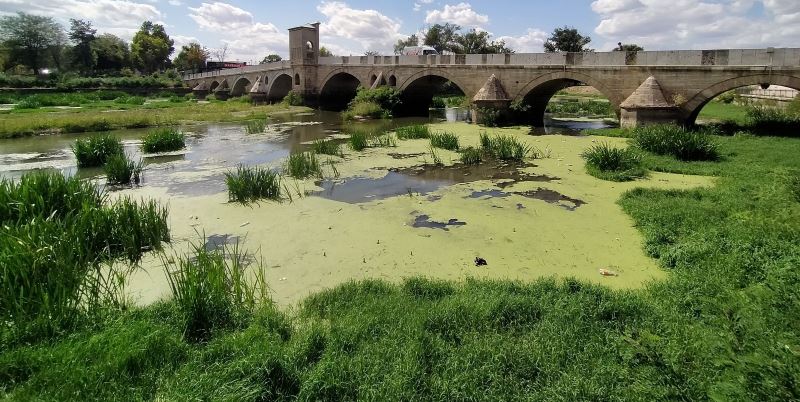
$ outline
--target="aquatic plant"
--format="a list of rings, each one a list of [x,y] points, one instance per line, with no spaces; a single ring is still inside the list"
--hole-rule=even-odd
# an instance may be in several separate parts
[[[143,152],[148,153],[168,152],[177,151],[185,148],[185,135],[176,128],[161,128],[149,132],[142,140],[142,148]]]
[[[586,162],[587,173],[604,180],[617,181],[628,181],[645,176],[646,172],[642,166],[642,159],[639,151],[631,147],[625,148],[619,148],[611,146],[607,143],[602,143],[594,145],[580,154]]]
[[[390,133],[385,133],[376,135],[369,137],[368,142],[369,146],[376,148],[395,147],[397,146],[395,137]]]
[[[278,201],[281,199],[281,178],[279,174],[269,169],[262,167],[247,167],[240,164],[235,172],[225,172],[226,184],[228,191],[230,201],[246,204],[263,199]]]
[[[98,134],[85,139],[78,139],[72,146],[72,151],[76,158],[78,167],[96,167],[103,166],[110,156],[123,154],[123,146],[121,141],[117,138],[109,134]]]
[[[427,125],[413,125],[409,126],[398,127],[395,131],[397,138],[401,140],[418,139],[425,139],[430,138],[430,131]]]
[[[466,165],[476,165],[482,163],[482,153],[480,150],[470,146],[460,150],[459,158],[462,163]]]
[[[342,118],[347,121],[350,120],[354,120],[358,118],[381,119],[386,118],[390,118],[391,116],[390,112],[384,109],[377,103],[365,101],[364,102],[352,103],[342,114]]]
[[[719,159],[718,147],[711,136],[701,131],[687,129],[679,126],[662,124],[663,125],[649,125],[636,127],[633,131],[633,142],[641,149],[660,155],[670,155],[682,161],[694,161],[715,160]]]
[[[442,161],[440,156],[434,147],[430,146],[429,151],[434,165],[437,166],[442,166],[444,165]]]
[[[508,135],[497,135],[491,136],[485,132],[480,134],[480,139],[481,149],[485,154],[497,159],[502,160],[521,161],[527,156],[532,153],[533,149],[528,145],[524,144],[515,137]],[[538,152],[531,156],[535,158],[541,156]]]
[[[448,132],[438,132],[430,135],[430,143],[432,147],[440,148],[453,151],[457,151],[459,148],[459,140],[458,136],[452,133]]]
[[[183,316],[185,337],[191,341],[204,341],[209,339],[215,330],[234,328],[247,322],[247,318],[259,307],[269,302],[263,267],[259,266],[251,269],[252,258],[244,251],[240,249],[238,242],[233,245],[224,245],[219,248],[209,249],[203,240],[192,244],[190,253],[172,258],[163,258],[172,297]]]
[[[259,134],[264,132],[266,128],[267,124],[265,120],[260,119],[258,120],[248,121],[245,126],[245,130],[247,134]]]
[[[284,171],[290,176],[299,179],[304,179],[310,177],[321,177],[321,168],[318,160],[314,152],[302,152],[298,153],[293,153],[288,156]]]
[[[128,105],[143,105],[146,101],[147,100],[143,97],[139,96],[127,96],[127,95],[118,98],[114,100],[114,103]]]
[[[141,173],[143,169],[143,163],[141,160],[137,162],[132,161],[125,154],[118,154],[114,155],[111,155],[104,166],[104,171],[106,175],[108,184],[115,185],[128,185],[132,183],[137,185],[140,183]]]
[[[0,182],[0,225],[13,225],[39,217],[48,217],[52,219],[60,219],[69,214],[79,211],[83,208],[98,208],[105,202],[105,195],[99,188],[89,181],[80,180],[76,177],[66,177],[59,173],[44,171],[35,171],[23,175],[18,181],[2,178]]]
[[[302,106],[304,102],[302,95],[297,92],[293,91],[289,91],[289,92],[283,99],[281,103],[285,106]]]
[[[358,130],[350,132],[348,141],[350,146],[352,150],[357,151],[361,151],[368,147],[368,141],[369,133],[362,131],[356,131]]]
[[[317,154],[337,156],[341,156],[342,154],[339,144],[335,140],[329,139],[328,140],[322,139],[317,139],[312,142],[312,150]]]

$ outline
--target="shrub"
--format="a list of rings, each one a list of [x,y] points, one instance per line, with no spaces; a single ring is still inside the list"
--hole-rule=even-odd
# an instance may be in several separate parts
[[[143,165],[142,161],[135,162],[127,158],[127,156],[123,154],[115,154],[108,157],[107,161],[104,168],[107,178],[107,182],[112,185],[128,185],[132,183],[139,185],[140,181],[140,176],[142,171]]]
[[[14,105],[14,109],[22,110],[23,109],[37,109],[43,106],[37,99],[33,98],[25,98],[20,100]]]
[[[354,131],[350,133],[348,142],[351,148],[355,151],[361,151],[368,147],[368,137],[369,136],[366,132],[360,131]]]
[[[710,135],[705,132],[686,129],[675,125],[649,125],[637,127],[633,130],[634,143],[642,149],[660,155],[670,155],[680,160],[688,161],[717,160],[719,156],[716,144]]]
[[[355,98],[351,101],[351,105],[355,105],[361,103],[370,103],[377,104],[380,108],[389,112],[390,113],[395,110],[397,106],[401,105],[400,91],[395,88],[386,86],[381,86],[374,89],[370,89],[362,87],[358,88]]]
[[[318,139],[313,141],[312,146],[313,152],[320,154],[338,156],[342,155],[339,144],[338,144],[333,140]]]
[[[478,124],[488,127],[498,127],[501,123],[500,115],[500,111],[496,109],[490,108],[478,108],[478,112],[479,118]]]
[[[452,133],[446,132],[441,132],[439,133],[435,133],[430,135],[430,143],[432,147],[440,148],[453,151],[457,151],[459,148],[459,141],[458,136]]]
[[[642,167],[641,155],[634,148],[619,148],[613,147],[606,143],[602,143],[593,146],[585,151],[581,155],[585,160],[588,173],[603,180],[618,181],[628,181],[645,176],[645,171]]]
[[[395,130],[397,137],[402,140],[415,139],[425,139],[430,138],[430,131],[427,125],[414,125],[410,126],[399,127]]]
[[[468,147],[461,150],[459,158],[462,163],[466,165],[476,165],[482,163],[482,154],[480,150],[473,147]]]
[[[77,160],[78,167],[98,167],[104,165],[110,156],[123,154],[123,146],[121,141],[117,138],[108,134],[93,136],[87,139],[78,139],[72,147],[72,150]]]
[[[357,118],[371,118],[375,119],[386,118],[390,118],[391,114],[386,110],[382,108],[379,104],[372,102],[360,102],[351,104],[347,110],[341,114],[344,120],[353,120]]]
[[[303,152],[301,153],[294,153],[290,154],[286,164],[285,170],[288,175],[299,179],[303,179],[314,176],[321,177],[321,168],[316,156],[313,152]]]
[[[176,128],[163,128],[151,131],[142,139],[142,148],[143,152],[147,153],[168,152],[180,150],[185,148],[185,135]]]
[[[265,168],[259,167],[246,167],[240,164],[235,172],[226,172],[226,183],[228,190],[230,201],[245,204],[263,199],[273,200],[277,201],[281,199],[281,180],[279,175],[275,172]]]
[[[800,114],[795,114],[789,111],[774,107],[758,106],[749,106],[746,111],[746,121],[748,126],[753,130],[762,135],[789,136],[795,137],[800,136]]]
[[[287,106],[302,106],[304,102],[302,95],[294,91],[291,91],[283,98],[282,103]]]
[[[522,161],[533,149],[529,146],[524,144],[512,136],[506,135],[500,135],[490,136],[485,133],[481,133],[480,138],[481,150],[486,154],[494,158],[502,160]]]
[[[252,259],[236,245],[209,250],[202,241],[191,245],[191,253],[174,259],[176,266],[173,270],[168,259],[164,258],[167,277],[173,297],[184,318],[185,336],[189,341],[207,341],[215,330],[242,326],[257,308],[265,303],[268,299],[263,267],[250,271],[249,263]]]

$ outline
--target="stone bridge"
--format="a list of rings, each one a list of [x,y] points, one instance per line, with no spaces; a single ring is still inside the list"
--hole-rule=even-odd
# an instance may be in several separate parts
[[[535,124],[542,123],[547,103],[556,92],[567,87],[583,84],[592,86],[608,98],[617,111],[623,126],[668,121],[691,125],[707,102],[724,92],[749,85],[780,85],[800,90],[800,48],[613,52],[464,55],[320,57],[318,24],[290,29],[291,60],[261,65],[185,75],[184,80],[200,97],[212,92],[220,98],[249,94],[255,99],[279,101],[291,91],[302,94],[307,103],[325,108],[341,108],[353,98],[358,87],[390,86],[402,91],[403,104],[417,112],[425,112],[435,92],[448,81],[473,100],[474,105],[504,109],[514,101],[524,101],[531,106],[528,112]]]

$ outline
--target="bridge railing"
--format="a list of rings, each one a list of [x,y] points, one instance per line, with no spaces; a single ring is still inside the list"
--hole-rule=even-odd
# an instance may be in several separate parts
[[[291,67],[291,61],[280,61],[271,63],[255,65],[229,69],[224,69],[200,73],[187,74],[183,76],[183,80],[188,80],[220,76],[240,75],[241,74],[256,72],[278,70],[286,69]]]

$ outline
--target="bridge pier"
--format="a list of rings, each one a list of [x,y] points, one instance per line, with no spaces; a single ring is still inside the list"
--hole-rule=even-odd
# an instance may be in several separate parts
[[[650,75],[620,106],[620,126],[624,128],[631,128],[644,125],[674,123],[683,125],[684,121],[680,108],[667,101],[664,95],[661,87],[656,78]]]
[[[510,117],[510,110],[511,100],[504,87],[496,75],[492,74],[485,84],[477,93],[472,100],[473,107],[471,111],[471,118],[474,123],[487,122],[493,119],[492,123],[497,124],[507,121]]]

